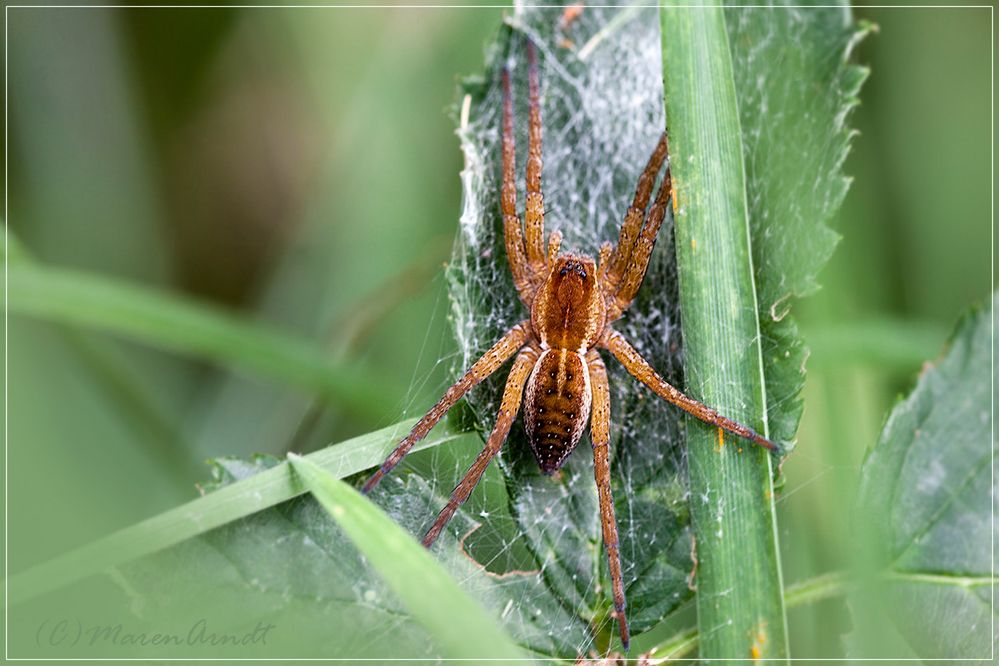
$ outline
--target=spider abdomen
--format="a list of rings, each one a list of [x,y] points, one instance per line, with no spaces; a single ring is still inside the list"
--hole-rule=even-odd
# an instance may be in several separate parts
[[[591,405],[591,388],[587,363],[580,353],[566,349],[548,349],[543,352],[536,363],[526,385],[524,408],[525,428],[532,450],[543,473],[551,474],[560,468],[579,441],[588,419]]]

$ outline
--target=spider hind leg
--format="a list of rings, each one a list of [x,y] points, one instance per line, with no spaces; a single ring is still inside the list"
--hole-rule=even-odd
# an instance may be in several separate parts
[[[529,321],[524,321],[514,326],[468,370],[464,376],[451,386],[437,404],[420,419],[405,438],[401,441],[375,473],[371,475],[360,491],[366,495],[403,459],[417,442],[423,439],[445,414],[472,388],[495,372],[505,362],[519,350],[529,337]]]
[[[603,540],[607,556],[612,586],[614,613],[618,622],[622,647],[625,652],[629,651],[630,633],[626,613],[626,603],[620,559],[618,530],[611,487],[609,446],[610,438],[610,394],[605,365],[596,350],[590,350],[587,356],[593,395],[593,413],[591,423],[591,433],[594,463],[594,475],[598,493]]]
[[[431,547],[460,506],[468,499],[491,461],[499,451],[507,437],[520,408],[525,382],[538,357],[537,351],[529,346],[520,351],[509,374],[496,423],[484,447],[462,479],[453,491],[449,500],[423,538],[422,542],[425,547]]]

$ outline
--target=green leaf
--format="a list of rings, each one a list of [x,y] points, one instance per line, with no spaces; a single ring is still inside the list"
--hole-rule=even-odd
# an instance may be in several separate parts
[[[208,307],[160,292],[81,272],[19,264],[9,266],[7,310],[13,314],[29,316],[56,323],[92,328],[129,337],[140,342],[226,364],[273,379],[346,406],[358,413],[374,418],[382,417],[379,405],[390,399],[382,385],[370,379],[370,374],[342,361],[332,361],[325,352],[309,343]]]
[[[5,220],[4,224],[5,230],[2,241],[2,254],[4,262],[10,265],[19,263],[29,261],[30,257],[23,246],[14,234],[10,233]]]
[[[334,519],[421,624],[425,626],[447,657],[462,659],[487,658],[523,658],[524,653],[512,644],[480,605],[461,590],[431,554],[389,517],[355,490],[305,458],[292,454],[289,458],[293,467],[311,493]]]
[[[996,299],[994,295],[992,306],[965,317],[958,325],[942,358],[923,372],[912,392],[892,410],[877,444],[869,452],[862,468],[855,514],[867,558],[868,579],[852,601],[855,631],[848,639],[851,653],[867,657],[972,659],[990,663],[995,641],[991,631],[997,611],[992,606],[993,587],[997,584],[990,546],[994,530],[993,503],[996,491],[992,468],[996,449],[992,419],[992,321]]]
[[[724,12],[741,128],[752,253],[763,349],[769,433],[774,441],[791,442],[801,416],[804,367],[808,351],[789,312],[793,301],[818,289],[817,274],[833,252],[839,236],[827,226],[843,201],[850,182],[841,170],[855,132],[847,125],[851,110],[859,103],[857,94],[869,71],[848,61],[855,46],[871,29],[870,24],[855,25],[847,2],[833,2],[817,8],[803,4],[781,8],[741,7],[731,2]]]
[[[241,479],[252,471],[254,475],[142,522],[14,575],[9,580],[9,602],[17,603],[59,588],[72,582],[166,548],[300,495],[304,490],[292,481],[287,464],[263,465],[258,461],[249,463],[223,458],[215,463],[216,482],[210,489],[234,479]],[[345,477],[379,464],[415,422],[410,420],[336,444],[310,455],[310,459],[336,476]],[[419,450],[468,437],[448,420],[414,448]]]
[[[909,371],[919,367],[924,360],[933,354],[947,336],[947,329],[931,321],[909,321],[878,318],[867,320],[823,325],[805,331],[815,362],[830,366],[858,365],[867,364],[871,366]]]
[[[94,375],[94,391],[104,393],[109,399],[109,406],[134,426],[131,446],[148,446],[156,454],[158,469],[169,468],[186,481],[200,473],[200,466],[189,451],[183,457],[177,454],[190,447],[172,415],[168,413],[154,393],[157,389],[149,386],[135,358],[127,358],[118,350],[82,330],[67,329],[62,332],[65,340],[84,363],[88,371]],[[37,267],[33,258],[14,233],[6,228],[2,241],[2,254],[7,265]]]
[[[115,568],[111,576],[128,596],[138,630],[155,630],[181,618],[204,617],[212,627],[253,627],[259,617],[276,626],[262,654],[287,657],[360,658],[441,658],[441,646],[416,618],[345,533],[310,496],[288,501],[224,525],[162,551]],[[540,570],[509,571],[501,575],[489,571],[469,556],[468,543],[482,526],[481,518],[461,509],[453,520],[463,537],[442,536],[434,555],[460,586],[502,624],[507,633],[531,651],[549,656],[585,640],[585,628],[546,591]],[[373,494],[401,529],[417,535],[447,498],[417,474],[386,478]],[[303,490],[283,463],[271,457],[248,461],[224,461],[217,475],[218,493],[249,483],[275,465],[298,490]],[[428,597],[434,608],[457,622],[454,608],[447,599]],[[237,656],[244,653],[211,651],[200,645],[196,656]]]

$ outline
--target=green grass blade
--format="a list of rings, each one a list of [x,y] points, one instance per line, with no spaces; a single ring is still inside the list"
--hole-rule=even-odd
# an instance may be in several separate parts
[[[289,453],[291,464],[308,489],[340,526],[416,618],[439,644],[447,657],[462,659],[518,659],[526,656],[499,627],[480,604],[465,593],[430,553],[389,517],[359,493],[308,459]]]
[[[8,268],[8,309],[12,314],[25,315],[60,324],[85,327],[126,336],[135,340],[172,351],[194,355],[277,380],[344,406],[365,417],[376,418],[383,416],[385,403],[392,401],[392,396],[381,384],[370,379],[370,374],[348,364],[331,360],[327,354],[311,343],[240,319],[218,310],[157,291],[81,272],[12,264]]]
[[[163,549],[300,495],[306,491],[291,476],[287,462],[225,487],[14,575],[9,580],[9,603],[18,603],[123,563]],[[345,477],[380,464],[402,436],[409,431],[416,420],[408,420],[334,445],[309,455],[308,459],[337,477]],[[448,420],[414,447],[414,451],[431,447],[463,437],[478,437],[463,432]]]
[[[767,426],[757,305],[749,233],[741,132],[727,31],[721,7],[679,8],[673,0],[664,1],[661,13],[666,105],[671,144],[677,253],[687,389],[692,396],[765,434]],[[726,437],[726,446],[719,447],[718,431],[688,418],[688,444],[691,508],[698,562],[696,581],[702,658],[785,658],[788,652],[773,499],[771,459],[765,449]]]
[[[111,345],[103,345],[83,331],[66,329],[63,336],[93,373],[97,387],[108,395],[110,402],[118,406],[119,412],[136,430],[135,444],[140,445],[150,444],[161,465],[172,470],[181,478],[196,478],[201,469],[181,431],[179,424],[167,413],[155,398],[156,387],[151,385]],[[36,267],[35,260],[12,231],[6,229],[0,240],[0,253],[7,264],[31,267]],[[183,451],[187,455],[177,456],[178,451]]]

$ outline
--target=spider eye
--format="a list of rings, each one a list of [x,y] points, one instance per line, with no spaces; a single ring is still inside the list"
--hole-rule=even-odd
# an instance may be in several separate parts
[[[587,277],[587,275],[586,271],[581,269],[579,272],[579,275],[584,279],[588,278]]]
[[[559,273],[561,277],[565,277],[567,274],[567,270],[564,266],[559,272]]]

